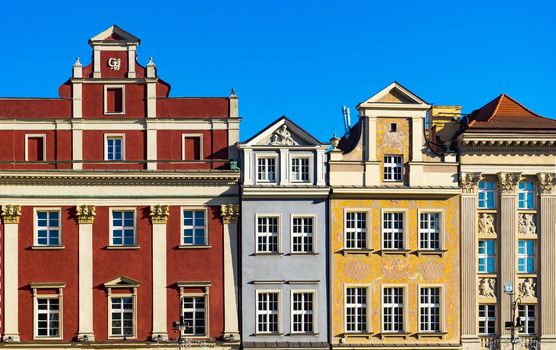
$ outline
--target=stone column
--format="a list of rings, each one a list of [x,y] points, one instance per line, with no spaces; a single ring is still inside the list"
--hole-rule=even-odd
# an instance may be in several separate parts
[[[476,186],[481,174],[467,173],[462,173],[460,183],[462,188],[461,205],[461,218],[460,216],[461,228],[460,240],[461,248],[461,262],[460,266],[461,282],[461,328],[462,332],[461,339],[463,349],[480,349],[479,339],[477,335],[477,314],[478,310],[477,297],[477,214],[477,207]]]
[[[543,249],[536,248],[540,255],[540,272],[537,279],[540,286],[540,303],[537,304],[537,311],[540,316],[540,326],[539,330],[540,336],[541,346],[543,350],[547,349],[556,350],[556,194],[554,190],[554,174],[542,173],[537,174],[538,181],[537,185],[540,196],[540,207],[538,213],[540,220],[536,221],[540,224],[540,228],[537,232],[540,239],[537,244]]]
[[[239,271],[238,246],[238,229],[239,205],[228,204],[221,206],[221,215],[223,226],[223,230],[224,238],[223,242],[224,284],[224,303],[225,307],[223,340],[236,342],[240,342],[238,315],[239,317],[238,302],[238,285],[239,281],[238,276]]]
[[[76,208],[79,227],[78,252],[78,272],[79,270],[78,280],[79,284],[78,289],[79,296],[78,317],[78,340],[86,342],[89,341],[94,341],[93,318],[93,228],[93,224],[96,214],[95,205],[81,205]]]
[[[167,227],[167,223],[169,215],[169,207],[166,205],[156,205],[150,207],[150,214],[152,225],[152,262],[153,266],[152,270],[152,274],[153,311],[153,327],[151,336],[153,340],[168,341],[167,324],[167,298],[166,289],[167,259],[166,255],[167,246],[166,241]]]
[[[500,279],[498,283],[499,294],[498,305],[500,307],[499,320],[498,324],[501,330],[500,334],[502,338],[510,338],[509,331],[504,331],[504,323],[507,321],[512,321],[512,306],[510,302],[510,296],[504,293],[504,284],[510,282],[513,286],[514,293],[517,293],[516,262],[517,256],[517,187],[520,177],[520,173],[498,173],[500,195],[500,207],[499,211],[500,217],[500,234],[499,239],[500,255]],[[504,339],[503,343],[508,343]]]
[[[4,269],[3,273],[4,277],[4,333],[2,339],[5,342],[20,342],[18,327],[18,309],[19,305],[18,298],[18,226],[21,214],[20,205],[3,205],[1,213],[4,225]]]

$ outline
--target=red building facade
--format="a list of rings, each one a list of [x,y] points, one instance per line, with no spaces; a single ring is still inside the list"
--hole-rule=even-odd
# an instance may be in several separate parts
[[[67,346],[73,343],[97,347],[129,347],[176,346],[178,337],[196,347],[238,347],[237,260],[238,173],[232,160],[237,159],[236,143],[239,137],[238,99],[235,95],[219,98],[169,98],[170,85],[158,78],[152,59],[144,68],[136,62],[136,50],[141,40],[113,25],[88,41],[93,49],[92,63],[84,67],[76,60],[71,78],[60,87],[58,99],[0,99],[0,202],[2,210],[2,339],[15,347]],[[180,322],[182,330],[176,329],[174,322]]]

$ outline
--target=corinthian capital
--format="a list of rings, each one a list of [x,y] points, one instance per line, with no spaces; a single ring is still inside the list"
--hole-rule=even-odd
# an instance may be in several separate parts
[[[554,174],[550,173],[538,173],[537,176],[537,180],[538,190],[540,194],[548,194],[552,193],[554,185]]]
[[[77,213],[78,223],[81,224],[92,224],[94,221],[96,214],[96,209],[94,205],[79,205],[81,206],[77,206]]]
[[[460,174],[460,186],[462,187],[463,193],[474,193],[478,182],[480,179],[480,173],[464,173],[466,172]]]
[[[1,216],[2,214],[3,222],[6,224],[18,224],[21,214],[21,210],[20,205],[3,205],[2,207],[2,211]]]
[[[168,220],[169,214],[169,206],[165,205],[155,205],[150,207],[150,215],[152,224],[166,224]]]
[[[516,192],[517,188],[521,175],[521,173],[498,173],[499,183],[499,187],[502,194],[513,194]]]
[[[221,214],[222,222],[225,224],[236,223],[238,219],[239,213],[239,205],[227,204],[225,205],[221,205]]]

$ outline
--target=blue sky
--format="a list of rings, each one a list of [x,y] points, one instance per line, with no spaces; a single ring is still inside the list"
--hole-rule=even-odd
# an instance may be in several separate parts
[[[541,115],[556,117],[556,100],[553,82],[556,78],[556,1],[373,1],[284,0],[280,1],[151,1],[112,1],[80,2],[3,2],[0,25],[3,35],[0,63],[3,73],[0,96],[57,97],[57,87],[69,77],[75,57],[79,56],[84,64],[90,62],[91,52],[86,40],[114,23],[142,39],[138,60],[144,65],[152,55],[161,77],[172,85],[171,96],[227,96],[233,86],[240,98],[241,136],[244,140],[281,115],[287,115],[322,140],[327,140],[335,133],[344,133],[340,109],[343,104],[352,108],[352,116],[357,115],[354,106],[393,81],[398,81],[424,99],[433,104],[461,104],[467,113],[505,92]]]

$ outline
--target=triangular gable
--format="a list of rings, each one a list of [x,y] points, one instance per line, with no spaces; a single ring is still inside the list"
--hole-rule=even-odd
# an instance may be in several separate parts
[[[249,146],[263,145],[274,146],[320,146],[325,145],[295,123],[283,115],[282,117],[270,124],[261,131],[242,144]]]
[[[140,44],[140,39],[127,32],[116,25],[113,25],[108,28],[102,32],[89,39],[89,43],[99,43],[109,41],[122,41]]]
[[[120,276],[116,278],[111,280],[104,283],[105,288],[135,288],[140,286],[140,282],[126,276]]]
[[[407,89],[397,82],[394,82],[389,85],[365,101],[360,103],[358,107],[367,104],[403,104],[420,105],[424,107],[431,107],[428,103]]]

